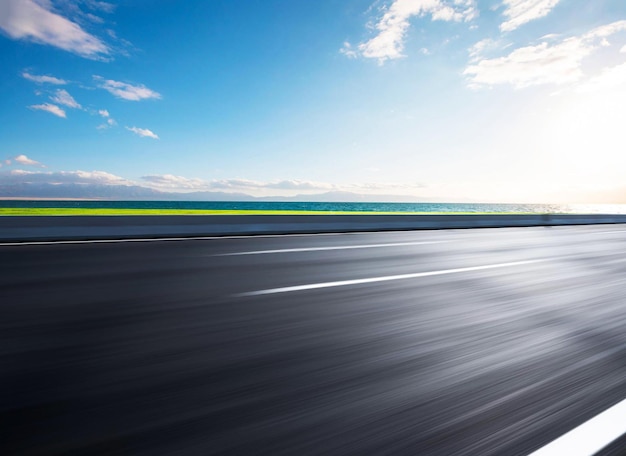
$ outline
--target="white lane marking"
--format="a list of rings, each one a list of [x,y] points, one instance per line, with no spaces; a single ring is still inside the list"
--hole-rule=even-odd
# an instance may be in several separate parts
[[[577,427],[545,446],[534,452],[530,456],[592,456],[626,433],[626,400],[623,401],[611,407],[588,421]]]
[[[267,254],[284,253],[305,252],[320,251],[343,250],[356,249],[375,248],[394,247],[401,246],[420,245],[444,243],[449,241],[422,241],[420,242],[386,243],[387,244],[370,244],[346,246],[333,246],[321,247],[299,248],[268,250],[253,251],[239,252],[213,255],[216,256],[230,256],[253,255]]]
[[[254,296],[307,290],[345,286],[381,282],[400,280],[424,277],[458,273],[482,270],[509,267],[521,265],[532,264],[547,261],[546,259],[536,259],[534,260],[529,260],[513,262],[461,268],[396,275],[358,279],[340,281],[310,284],[269,289],[241,293],[234,296],[241,297]]]
[[[614,230],[612,231],[599,231],[601,232],[596,231],[592,231],[588,234],[607,234],[618,233],[622,233],[626,232],[626,230]]]
[[[22,246],[45,245],[56,245],[79,244],[119,243],[140,242],[182,241],[199,240],[221,239],[220,237],[184,237],[180,238],[139,238],[117,239],[107,239],[85,240],[69,240],[47,241],[5,242],[0,244],[0,246]]]
[[[189,241],[198,240],[240,239],[263,238],[303,237],[324,236],[348,236],[358,234],[379,234],[376,232],[348,232],[344,233],[314,233],[259,235],[233,235],[219,236],[173,237],[151,238],[104,239],[82,240],[33,241],[28,241],[0,242],[0,246],[56,245],[71,244],[87,244],[110,243],[145,242]],[[384,233],[398,233],[395,231],[389,231]]]

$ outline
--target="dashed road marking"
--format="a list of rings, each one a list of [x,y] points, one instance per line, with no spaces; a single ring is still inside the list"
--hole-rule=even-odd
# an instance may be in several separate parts
[[[422,245],[444,243],[449,241],[422,241],[420,242],[386,243],[384,244],[370,244],[346,246],[332,246],[322,247],[300,248],[265,250],[228,253],[214,255],[217,256],[236,256],[251,255],[272,254],[283,253],[306,252],[322,251],[343,250],[355,249],[378,248]]]
[[[591,419],[577,427],[545,446],[534,452],[530,456],[592,456],[626,433],[626,400],[625,400],[613,406]]]
[[[417,278],[483,270],[510,267],[538,263],[547,260],[543,259],[520,261],[479,266],[422,272],[397,275],[338,281],[319,283],[301,285],[260,290],[236,294],[235,296],[239,297],[256,296],[310,290],[364,284]]]
[[[181,241],[233,239],[248,239],[271,238],[300,237],[335,236],[349,236],[357,234],[373,234],[368,232],[347,232],[345,233],[301,233],[245,235],[205,236],[175,237],[134,238],[112,239],[94,239],[72,240],[31,241],[26,241],[0,242],[0,246],[16,246],[51,245],[84,244],[117,243],[142,242],[158,242]],[[385,232],[388,233],[396,233],[394,232]]]

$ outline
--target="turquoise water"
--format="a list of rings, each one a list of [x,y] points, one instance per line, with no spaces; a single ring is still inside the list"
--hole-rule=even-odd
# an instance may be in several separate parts
[[[347,203],[321,202],[205,202],[165,201],[55,201],[5,200],[0,202],[0,208],[28,207],[37,208],[105,208],[138,209],[245,210],[336,211],[400,212],[465,212],[470,213],[481,212],[534,213],[589,213],[626,214],[626,204],[614,205],[569,205],[547,204],[483,204],[451,203],[367,203],[363,202]]]

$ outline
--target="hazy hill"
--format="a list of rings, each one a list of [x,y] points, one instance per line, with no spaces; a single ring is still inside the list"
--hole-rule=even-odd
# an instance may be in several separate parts
[[[213,192],[206,191],[185,193],[173,192],[167,192],[141,186],[86,184],[69,183],[65,184],[30,183],[17,183],[13,184],[0,184],[0,198],[34,198],[92,199],[113,200],[163,200],[186,201],[292,201],[319,202],[421,202],[417,197],[402,195],[366,195],[348,192],[335,191],[316,194],[303,194],[287,197],[282,196],[256,197],[243,193]]]

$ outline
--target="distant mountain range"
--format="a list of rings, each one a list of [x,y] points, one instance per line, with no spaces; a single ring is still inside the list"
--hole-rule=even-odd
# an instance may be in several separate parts
[[[300,194],[293,196],[278,196],[256,197],[245,193],[201,191],[184,193],[164,191],[138,185],[123,185],[84,183],[61,183],[57,184],[29,182],[11,183],[0,183],[0,199],[61,199],[149,201],[235,201],[242,202],[246,201],[309,202],[363,202],[434,203],[442,203],[451,202],[451,198],[422,198],[409,195],[375,195],[338,191],[332,191],[315,194]],[[607,191],[580,194],[579,198],[574,197],[573,200],[585,203],[595,203],[626,204],[626,187]],[[454,198],[454,203],[478,203],[479,201],[467,198]]]
[[[202,201],[296,201],[319,202],[425,202],[426,200],[407,195],[368,195],[349,192],[334,191],[317,194],[301,194],[287,197],[283,196],[256,197],[243,193],[215,192],[205,191],[185,193],[163,191],[141,186],[90,184],[78,184],[74,183],[60,184],[36,183],[17,183],[15,184],[0,184],[0,198],[7,199],[12,198],[55,199],[134,200],[141,200]],[[429,198],[427,202],[444,202]]]

